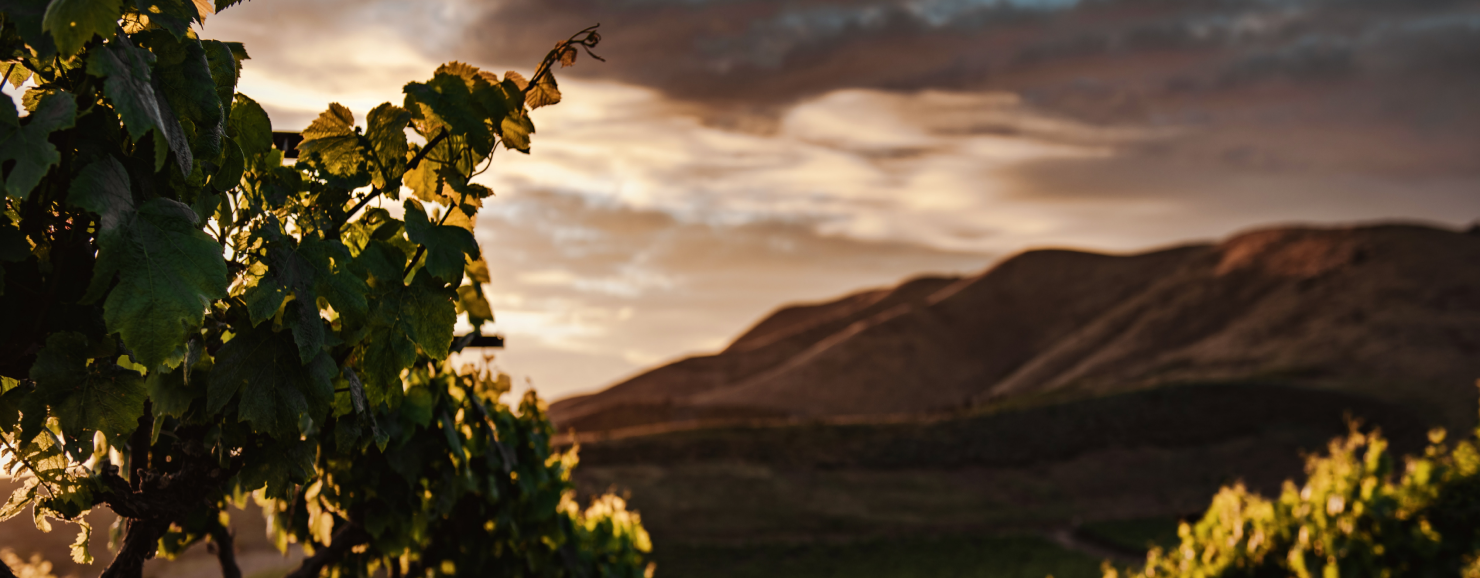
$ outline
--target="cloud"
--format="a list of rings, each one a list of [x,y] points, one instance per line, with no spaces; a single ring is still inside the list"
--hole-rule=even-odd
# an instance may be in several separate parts
[[[332,102],[341,102],[362,115],[380,102],[402,102],[401,88],[406,82],[429,77],[437,65],[449,59],[451,39],[462,37],[464,23],[475,10],[477,5],[463,0],[420,0],[414,3],[381,1],[327,0],[288,2],[280,0],[258,0],[237,5],[208,20],[200,32],[204,37],[244,42],[252,59],[244,62],[239,91],[269,104],[275,127],[294,131],[305,126]]]
[[[1332,55],[1300,48],[1304,38],[1322,38],[1325,45],[1368,45],[1387,37],[1401,40],[1382,49],[1389,60],[1421,65],[1433,63],[1428,52],[1410,52],[1403,46],[1431,43],[1434,32],[1452,36],[1441,51],[1459,56],[1480,32],[1473,9],[1460,3],[1383,0],[1359,4],[1307,0],[1221,3],[1148,3],[1120,0],[1083,3],[1073,0],[856,0],[846,2],[758,0],[694,1],[508,0],[489,4],[464,46],[486,58],[536,60],[553,40],[596,22],[602,22],[609,64],[577,68],[569,74],[607,78],[653,87],[673,97],[721,106],[757,106],[791,102],[842,88],[1043,90],[1087,76],[1113,84],[1156,86],[1182,75],[1206,76],[1263,54],[1265,67],[1279,60],[1325,59]],[[1409,33],[1418,29],[1430,31],[1428,40]],[[1115,67],[1097,60],[1115,56]]]
[[[1226,234],[1268,222],[1330,222],[1398,218],[1462,225],[1480,213],[1480,115],[1472,114],[1480,82],[1444,72],[1465,65],[1471,23],[1452,2],[1396,9],[1385,23],[1360,18],[1345,32],[1312,15],[1339,5],[1319,2],[1152,3],[1130,12],[1124,0],[1085,3],[719,0],[431,0],[427,2],[253,0],[209,20],[204,35],[249,43],[241,90],[264,103],[279,128],[298,129],[334,100],[362,115],[380,101],[400,102],[403,83],[428,77],[438,63],[459,58],[492,70],[529,69],[556,39],[600,20],[609,64],[587,62],[559,71],[565,102],[535,111],[534,154],[499,153],[483,181],[497,192],[480,217],[477,234],[496,277],[489,287],[498,324],[510,341],[498,362],[553,397],[598,388],[656,362],[716,349],[783,302],[825,299],[925,272],[975,273],[1003,254],[1049,246],[1127,251]],[[1309,75],[1332,61],[1346,63],[1333,74]],[[1255,73],[1229,83],[1228,72],[1242,66]]]
[[[535,121],[542,127],[533,156],[507,156],[489,182],[495,190],[552,190],[646,210],[661,211],[686,221],[733,225],[762,221],[793,221],[822,233],[864,240],[891,240],[961,251],[1000,251],[1014,234],[1054,228],[1052,214],[994,202],[1006,193],[995,171],[1030,159],[1103,157],[1111,154],[1110,144],[1144,138],[1145,131],[1108,130],[1032,115],[1011,95],[926,92],[910,96],[862,89],[837,91],[787,109],[770,132],[762,134],[708,126],[697,116],[681,114],[659,94],[641,89],[573,80],[565,89],[572,108],[555,107],[540,111]]]

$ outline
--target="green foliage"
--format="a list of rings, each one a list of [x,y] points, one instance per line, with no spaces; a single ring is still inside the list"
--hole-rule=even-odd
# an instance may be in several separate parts
[[[402,107],[387,103],[368,111],[363,129],[350,109],[335,103],[309,127],[294,166],[272,145],[270,120],[259,104],[234,91],[247,51],[239,44],[199,39],[191,27],[212,11],[200,0],[0,0],[0,44],[8,83],[35,80],[23,97],[27,115],[0,106],[0,179],[6,192],[0,234],[0,309],[11,313],[0,328],[0,456],[25,483],[0,509],[0,519],[31,510],[33,523],[46,531],[57,518],[79,524],[75,559],[90,561],[89,530],[78,516],[102,505],[128,520],[126,536],[106,576],[138,576],[143,560],[230,535],[228,510],[251,499],[261,504],[280,547],[298,543],[312,554],[294,576],[365,576],[387,567],[396,575],[640,576],[649,573],[647,533],[619,499],[605,496],[583,511],[573,501],[574,453],[551,452],[551,427],[534,395],[506,406],[509,377],[474,367],[452,368],[453,328],[461,311],[477,326],[493,317],[480,285],[490,278],[470,229],[489,190],[470,181],[499,146],[529,152],[527,103],[550,101],[548,89],[531,102],[519,74],[497,76],[457,62],[442,66],[428,82],[408,84]],[[589,29],[562,43],[539,65],[536,87],[554,87],[551,66],[575,45],[592,47],[600,37]],[[404,182],[415,192],[399,220],[375,202],[398,200]],[[217,0],[216,11],[238,2]]]
[[[76,105],[72,99],[60,94],[46,94],[40,99],[37,107],[23,119],[19,119],[13,108],[0,107],[0,162],[14,161],[14,165],[6,172],[4,181],[6,197],[25,198],[34,189],[49,169],[60,161],[60,153],[48,139],[53,132],[71,127],[75,121]]]
[[[1407,458],[1400,470],[1388,451],[1388,442],[1377,433],[1354,433],[1331,443],[1328,455],[1311,457],[1307,464],[1308,479],[1300,487],[1288,481],[1280,496],[1273,501],[1248,492],[1241,484],[1225,488],[1215,497],[1205,516],[1195,524],[1181,524],[1179,545],[1169,550],[1152,548],[1142,569],[1123,572],[1107,566],[1103,576],[1255,577],[1270,576],[1321,577],[1480,576],[1480,452],[1473,438],[1448,446],[1442,429],[1430,433],[1431,444],[1422,456]]]
[[[137,371],[120,367],[109,359],[87,359],[90,347],[85,336],[72,332],[57,332],[50,336],[31,369],[31,376],[37,387],[34,398],[45,405],[56,419],[61,434],[74,441],[90,440],[96,431],[115,439],[121,439],[137,427],[137,417],[141,415],[146,396],[142,377]]]

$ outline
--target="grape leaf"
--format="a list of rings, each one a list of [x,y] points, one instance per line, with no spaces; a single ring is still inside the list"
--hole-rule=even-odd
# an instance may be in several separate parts
[[[229,107],[232,101],[236,86],[240,76],[240,66],[230,44],[215,40],[204,40],[203,44],[210,74],[214,81],[219,104],[224,107]]]
[[[149,15],[150,22],[157,24],[166,29],[178,39],[185,38],[192,22],[203,23],[205,14],[202,13],[198,0],[194,2],[187,0],[135,0],[135,6],[143,13]]]
[[[193,329],[201,323],[205,309],[213,299],[225,299],[228,280],[220,246],[196,227],[196,215],[190,207],[171,199],[157,198],[136,207],[129,191],[127,174],[118,160],[108,157],[84,167],[68,190],[71,203],[99,215],[98,260],[87,298],[96,299],[116,272],[119,284],[111,290],[104,305],[104,319],[110,333],[117,332],[132,350],[136,361],[153,368],[169,359]]]
[[[379,237],[379,233],[388,229],[400,231],[399,221],[392,221],[377,228],[372,239],[354,260],[353,264],[356,269],[365,273],[369,285],[378,292],[385,292],[402,286],[407,256],[404,252]]]
[[[466,259],[464,255],[475,259],[479,257],[479,251],[477,243],[471,232],[461,227],[434,224],[430,222],[424,210],[415,201],[407,200],[404,205],[405,213],[405,224],[407,236],[411,241],[426,247],[426,270],[433,275],[450,283],[460,281]]]
[[[134,141],[140,141],[148,131],[163,124],[155,94],[150,84],[151,78],[150,68],[155,60],[153,53],[122,41],[108,44],[104,49],[93,51],[88,58],[87,69],[89,74],[105,77],[104,92],[113,104]]]
[[[506,148],[526,153],[530,152],[530,135],[535,132],[534,126],[529,116],[521,114],[517,116],[511,115],[503,119],[501,125],[501,132]]]
[[[0,64],[7,72],[4,77],[4,82],[13,87],[19,87],[32,76],[32,71],[23,64],[19,62],[9,61]]]
[[[401,286],[397,283],[373,296],[369,331],[360,356],[368,394],[373,405],[398,397],[401,389],[400,371],[415,362],[418,346],[427,355],[435,359],[445,359],[451,344],[456,313],[453,301],[456,292],[441,286],[425,275],[418,275],[409,286]]]
[[[367,127],[366,135],[382,170],[375,171],[373,184],[378,188],[386,188],[388,183],[393,184],[406,173],[408,145],[404,130],[410,121],[411,115],[407,110],[385,103],[371,110],[367,117]]]
[[[147,30],[134,36],[157,56],[153,80],[161,101],[161,111],[166,105],[181,119],[188,122],[194,127],[193,134],[188,134],[189,153],[207,158],[214,158],[220,154],[221,139],[225,135],[222,103],[217,94],[217,86],[208,62],[205,48],[199,40],[191,37],[177,38],[159,30]],[[181,174],[190,175],[189,164]],[[181,150],[175,149],[177,155],[181,154]],[[175,142],[171,139],[172,150]]]
[[[51,35],[47,33],[43,27],[44,17],[48,2],[44,0],[0,0],[0,13],[4,14],[7,25],[14,24],[16,31],[30,48],[35,51],[35,56],[41,60],[50,60],[56,53],[56,47]]]
[[[480,284],[491,283],[491,278],[486,260],[481,257],[474,259],[470,259],[465,269],[467,276],[473,283]]]
[[[436,74],[449,74],[462,78],[472,96],[472,102],[486,124],[492,128],[496,134],[499,130],[500,121],[511,112],[522,106],[509,98],[505,88],[499,81],[498,76],[461,62],[452,62],[443,65],[437,69]]]
[[[232,108],[230,123],[233,138],[237,141],[246,157],[253,158],[268,151],[273,148],[271,123],[268,116],[259,104],[245,95],[237,94]]]
[[[220,411],[233,397],[241,393],[237,411],[240,420],[248,422],[253,431],[270,435],[282,440],[298,439],[300,416],[306,415],[315,422],[320,422],[331,408],[334,397],[332,378],[338,373],[332,358],[322,352],[307,363],[301,363],[298,350],[290,340],[283,339],[273,332],[270,325],[262,325],[255,328],[248,328],[223,345],[216,355],[207,391],[207,407],[210,412]]]
[[[284,499],[297,489],[296,484],[307,481],[314,473],[314,464],[317,453],[317,445],[313,439],[299,440],[295,437],[289,440],[276,440],[252,451],[252,459],[244,460],[245,466],[239,476],[242,491],[252,491],[265,486],[267,498]]]
[[[172,108],[160,96],[160,90],[150,70],[156,59],[153,52],[130,45],[126,37],[121,36],[102,49],[92,51],[87,62],[87,73],[104,77],[104,93],[112,103],[134,141],[140,142],[151,129],[156,131],[155,145],[166,144],[175,153],[183,175],[192,171],[192,155],[182,127]]]
[[[112,441],[119,444],[138,427],[137,420],[142,414],[146,395],[142,377],[138,372],[120,367],[108,360],[97,360],[89,365],[87,357],[89,346],[86,336],[73,332],[58,332],[49,336],[30,371],[30,376],[37,386],[34,394],[50,408],[70,443],[80,443],[84,440],[91,446],[92,432],[101,431]]]
[[[75,520],[72,522],[79,527],[79,533],[70,548],[71,557],[74,563],[88,565],[92,564],[94,559],[90,552],[90,539],[91,525],[84,521],[80,520]]]
[[[452,199],[445,195],[450,189],[445,179],[451,178],[455,179],[462,177],[456,169],[448,167],[442,163],[431,160],[424,160],[411,170],[404,172],[404,185],[412,190],[414,196],[424,201],[448,205],[452,204]]]
[[[223,159],[215,174],[210,177],[210,186],[218,191],[226,191],[240,185],[245,169],[245,157],[240,147],[234,139],[228,138],[223,142]]]
[[[503,82],[508,87],[514,89],[509,92],[518,92],[522,93],[528,86],[528,80],[523,77],[524,76],[516,71],[509,70],[505,74],[505,78]]]
[[[123,8],[120,0],[50,0],[43,18],[43,29],[50,33],[61,55],[69,56],[81,50],[85,44],[95,36],[110,38],[114,36]]]
[[[325,241],[316,235],[308,235],[298,244],[282,236],[272,238],[267,254],[268,274],[244,295],[254,325],[276,314],[288,294],[292,294],[295,300],[288,305],[285,320],[290,326],[300,349],[301,360],[306,363],[315,358],[325,345],[326,336],[316,303],[320,294],[347,320],[361,320],[366,315],[368,306],[365,295],[368,287],[344,266],[334,267],[334,258],[344,265],[349,262],[348,249],[336,241]]]
[[[475,326],[479,325],[478,320],[494,320],[491,307],[479,288],[475,286],[464,286],[457,289],[458,294],[457,311],[469,314],[469,319]]]
[[[6,173],[4,184],[6,195],[23,199],[32,191],[52,166],[60,161],[60,153],[48,139],[51,132],[73,127],[76,116],[76,105],[71,94],[63,91],[59,91],[43,96],[32,113],[23,119],[18,118],[13,107],[0,106],[0,163],[14,161],[12,168]]]
[[[366,160],[365,153],[359,142],[359,135],[355,132],[353,112],[339,103],[331,103],[329,109],[322,113],[302,132],[303,141],[298,144],[300,158],[309,159],[322,169],[335,176],[347,179],[357,178],[364,172]]]
[[[299,251],[314,269],[315,291],[326,299],[343,320],[362,320],[368,313],[368,303],[366,294],[369,289],[364,280],[354,274],[349,266],[352,260],[349,249],[339,241],[325,240],[315,235],[308,235],[299,243]]]
[[[470,90],[473,83],[480,77],[485,74],[473,65],[458,61],[453,61],[440,65],[434,72],[434,76],[438,74],[447,74],[462,78],[467,85],[468,83]]]
[[[547,72],[534,86],[530,87],[525,96],[526,102],[530,109],[534,109],[559,103],[562,97],[553,75]]]
[[[288,304],[284,321],[289,326],[299,349],[301,361],[306,364],[316,357],[322,350],[325,340],[323,325],[316,306],[315,273],[313,266],[296,249],[296,243],[278,236],[269,246],[267,254],[268,274],[243,296],[248,303],[251,320],[254,325],[276,314],[289,293],[294,296],[294,300]]]
[[[203,396],[205,392],[198,378],[188,384],[184,378],[187,367],[183,366],[170,372],[156,371],[150,373],[145,381],[146,388],[152,405],[152,410],[156,416],[164,416],[183,417],[193,401]]]
[[[216,10],[213,4],[210,0],[191,0],[192,3],[198,15],[198,22],[203,24],[206,17],[214,14]]]
[[[435,75],[429,83],[408,83],[404,89],[406,96],[405,108],[410,112],[422,135],[429,137],[446,128],[454,136],[463,138],[475,157],[481,158],[486,156],[492,151],[493,137],[480,106],[476,105],[467,84],[458,76],[444,72]]]
[[[151,82],[164,124],[161,130],[157,130],[154,134],[156,143],[161,143],[157,136],[162,133],[165,137],[164,144],[156,144],[156,171],[162,169],[167,152],[173,152],[182,175],[190,175],[193,171],[194,157],[188,137],[181,123],[180,118],[176,116],[168,100],[162,97],[164,91],[157,76]]]

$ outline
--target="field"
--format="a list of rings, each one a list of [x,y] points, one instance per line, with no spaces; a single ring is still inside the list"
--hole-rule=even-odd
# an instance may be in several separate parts
[[[1321,450],[1329,439],[1347,432],[1349,415],[1382,427],[1402,452],[1418,448],[1425,428],[1406,410],[1339,393],[1262,383],[1229,383],[1179,386],[1048,405],[998,409],[974,414],[877,423],[759,422],[583,441],[576,480],[585,495],[610,488],[627,494],[655,539],[660,576],[942,576],[1095,575],[1100,559],[1114,557],[1122,564],[1132,563],[1148,543],[1174,543],[1177,519],[1198,516],[1218,487],[1240,480],[1268,494],[1302,471],[1303,455]]]

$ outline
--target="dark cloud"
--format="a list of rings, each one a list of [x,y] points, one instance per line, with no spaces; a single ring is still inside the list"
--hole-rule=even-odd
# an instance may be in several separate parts
[[[681,98],[750,104],[784,102],[839,88],[945,88],[1044,89],[1085,76],[1116,84],[1155,86],[1177,76],[1258,78],[1271,72],[1306,79],[1350,72],[1435,67],[1447,70],[1472,66],[1480,59],[1472,49],[1480,37],[1474,2],[1357,2],[1261,2],[1109,0],[1096,2],[1050,2],[855,0],[845,2],[757,0],[716,1],[510,0],[497,4],[469,34],[469,46],[489,58],[536,59],[552,40],[598,21],[608,37],[602,47],[611,63],[580,68],[575,74],[611,77],[654,87]]]
[[[1290,143],[1395,137],[1406,146],[1371,152],[1338,141],[1336,149],[1353,154],[1335,163],[1370,171],[1435,158],[1426,168],[1447,173],[1480,172],[1480,118],[1472,103],[1480,100],[1480,5],[1472,1],[1343,0],[1187,1],[1118,0],[1042,3],[953,0],[855,0],[842,2],[758,0],[699,1],[508,0],[487,11],[468,47],[490,58],[513,56],[531,61],[554,38],[594,22],[603,23],[605,63],[582,63],[568,74],[614,79],[655,88],[672,98],[694,104],[710,124],[765,131],[793,103],[841,89],[860,87],[910,92],[925,89],[1010,92],[1022,95],[1028,108],[1099,124],[1186,128],[1206,140],[1182,139],[1194,151],[1215,148],[1233,164],[1244,163],[1251,148],[1288,165],[1322,164],[1330,152],[1293,147]]]

